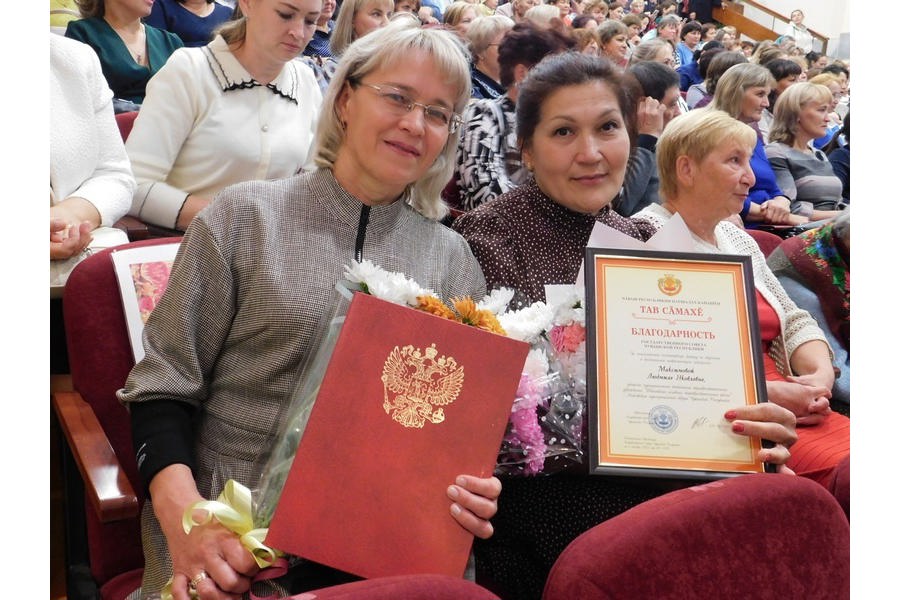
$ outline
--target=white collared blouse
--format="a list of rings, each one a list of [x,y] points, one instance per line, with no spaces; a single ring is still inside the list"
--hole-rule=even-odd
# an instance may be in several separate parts
[[[201,48],[184,48],[176,51],[148,84],[146,97],[126,144],[138,186],[129,214],[149,223],[174,229],[181,206],[189,194],[212,197],[228,185],[244,181],[277,179],[297,174],[307,162],[321,107],[322,95],[312,71],[300,61],[289,61],[275,80],[266,86],[256,82],[232,54],[223,38],[217,35],[210,44]]]

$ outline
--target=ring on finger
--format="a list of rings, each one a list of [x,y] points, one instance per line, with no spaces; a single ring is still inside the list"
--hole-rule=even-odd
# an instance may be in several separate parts
[[[197,575],[190,580],[189,584],[189,588],[195,591],[200,582],[208,578],[208,574],[205,571],[201,570]]]

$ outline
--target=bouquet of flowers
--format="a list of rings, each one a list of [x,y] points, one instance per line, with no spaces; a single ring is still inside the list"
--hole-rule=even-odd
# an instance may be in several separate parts
[[[501,335],[505,333],[494,312],[469,298],[453,298],[446,304],[431,290],[424,288],[401,273],[388,272],[367,260],[353,261],[345,268],[344,280],[338,283],[331,312],[325,316],[314,339],[318,341],[317,351],[312,353],[300,370],[297,387],[292,395],[278,440],[265,464],[255,496],[255,514],[260,527],[270,523],[308,421],[352,299],[353,292],[357,291],[375,296],[381,299]]]
[[[500,312],[499,320],[510,336],[532,345],[522,376],[505,436],[499,453],[496,474],[517,475],[544,475],[569,469],[583,462],[582,428],[586,392],[584,311],[580,300],[574,293],[551,308],[541,301],[512,312]],[[498,297],[512,298],[514,293],[502,290],[495,292]]]

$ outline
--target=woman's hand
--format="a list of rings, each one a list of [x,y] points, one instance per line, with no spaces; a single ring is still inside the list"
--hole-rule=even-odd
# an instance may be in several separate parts
[[[764,402],[759,404],[731,409],[725,413],[725,419],[731,423],[733,433],[740,435],[756,437],[776,443],[774,447],[761,449],[758,455],[759,460],[774,464],[779,466],[779,472],[790,472],[784,465],[790,457],[789,447],[797,441],[798,437],[796,430],[796,418],[789,410],[771,402]]]
[[[448,497],[454,501],[450,508],[451,516],[463,527],[477,537],[487,540],[493,533],[493,527],[489,521],[497,513],[497,502],[501,489],[501,483],[496,477],[480,478],[468,475],[459,475],[454,485],[449,486],[447,493]]]
[[[660,136],[664,127],[664,118],[666,110],[666,106],[662,104],[657,100],[648,96],[644,96],[638,105],[637,114],[638,133],[652,135],[656,137]]]
[[[189,600],[189,586],[192,579],[197,580],[196,589],[201,600],[236,600],[249,589],[251,578],[260,570],[253,557],[240,542],[238,536],[214,520],[207,524],[193,527],[188,535],[183,532],[182,519],[185,509],[203,499],[198,492],[189,468],[182,464],[173,464],[160,471],[151,481],[150,488],[154,511],[166,538],[173,565],[172,592],[173,600]]]
[[[68,224],[64,219],[50,218],[50,260],[62,260],[70,258],[80,253],[89,245],[92,240],[91,232],[93,228],[90,222]]]
[[[767,381],[767,394],[770,401],[789,410],[796,416],[798,425],[805,426],[815,425],[822,422],[831,411],[830,406],[831,388],[814,382],[813,375],[790,377],[788,381]]]
[[[790,202],[785,196],[779,196],[768,200],[760,205],[762,213],[763,220],[768,223],[777,224],[787,224],[791,218]]]

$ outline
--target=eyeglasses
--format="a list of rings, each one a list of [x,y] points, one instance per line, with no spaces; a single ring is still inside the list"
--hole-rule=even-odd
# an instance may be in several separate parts
[[[437,105],[428,105],[414,101],[403,91],[391,86],[381,86],[357,81],[350,84],[354,86],[361,85],[373,89],[389,108],[398,116],[410,112],[417,106],[422,108],[426,123],[430,126],[436,128],[446,127],[451,134],[456,132],[461,123],[461,117],[448,108]]]

